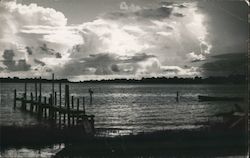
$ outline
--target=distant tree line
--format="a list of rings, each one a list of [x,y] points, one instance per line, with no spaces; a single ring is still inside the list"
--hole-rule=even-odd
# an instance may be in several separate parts
[[[70,82],[72,83],[131,83],[135,84],[139,83],[146,84],[245,84],[246,82],[246,76],[244,75],[230,75],[228,76],[212,76],[204,78],[196,76],[196,77],[191,78],[173,77],[154,77],[150,78],[134,79],[114,79],[92,80],[75,82]],[[26,78],[24,79],[16,77],[12,78],[8,77],[9,78],[0,78],[0,82],[3,83],[17,83],[30,82],[28,83],[37,82],[49,83],[53,80],[46,79],[30,78]],[[69,79],[56,79],[55,82],[70,83]]]
[[[12,77],[8,77],[6,78],[0,78],[0,82],[3,83],[25,83],[23,82],[31,83],[40,82],[45,83],[49,83],[53,81],[50,79],[45,79],[41,78],[43,79],[35,78],[20,78],[16,77],[10,78]],[[54,82],[58,82],[65,83],[69,82],[68,79],[55,79]]]

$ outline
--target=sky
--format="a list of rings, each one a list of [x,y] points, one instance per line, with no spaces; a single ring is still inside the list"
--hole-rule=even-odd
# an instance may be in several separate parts
[[[175,1],[159,0],[56,0],[0,0],[0,77],[11,77],[15,76],[22,77],[49,77],[53,72],[59,78],[67,78],[71,80],[82,80],[124,78],[159,77],[163,76],[168,77],[176,76],[180,77],[209,76],[218,76],[234,74],[242,74],[246,72],[248,28],[248,4],[244,1],[225,0],[217,1],[189,1],[181,0]]]

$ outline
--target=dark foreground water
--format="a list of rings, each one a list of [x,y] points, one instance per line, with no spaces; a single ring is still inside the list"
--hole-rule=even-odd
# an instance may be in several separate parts
[[[85,97],[86,103],[85,107],[88,114],[95,114],[95,128],[115,128],[120,130],[111,131],[105,134],[111,136],[142,132],[147,132],[165,129],[188,129],[199,128],[212,121],[221,121],[219,120],[214,120],[211,116],[221,112],[228,112],[234,109],[235,102],[198,102],[197,95],[226,96],[239,96],[244,97],[244,85],[175,85],[159,84],[155,85],[143,84],[94,84],[72,83],[70,86],[70,94],[80,98]],[[28,115],[22,113],[18,110],[13,110],[13,92],[16,88],[20,96],[24,89],[24,84],[8,83],[10,84],[1,84],[0,125],[25,125],[38,124],[37,120]],[[48,97],[51,92],[51,84],[43,84],[43,95]],[[89,105],[89,98],[88,89],[90,88],[94,91],[93,98],[93,105]],[[34,91],[34,84],[28,84],[28,93]],[[177,90],[180,94],[180,101],[176,103],[176,94]],[[58,91],[58,84],[55,85],[56,91]],[[243,103],[236,103],[242,106],[243,106]]]

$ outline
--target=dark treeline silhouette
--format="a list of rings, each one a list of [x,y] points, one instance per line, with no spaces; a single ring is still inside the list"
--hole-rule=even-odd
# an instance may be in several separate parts
[[[154,77],[150,78],[134,79],[113,79],[93,80],[75,82],[72,82],[67,79],[58,79],[54,80],[54,82],[73,83],[133,83],[138,84],[136,83],[149,84],[242,84],[246,83],[246,76],[244,75],[231,75],[227,76],[212,76],[204,78],[196,76],[196,77],[191,78],[173,77],[167,78],[169,77]],[[9,78],[0,78],[0,82],[3,83],[20,83],[29,82],[27,83],[38,82],[49,83],[53,80],[48,79],[30,78],[24,78],[12,77],[14,78],[7,77]]]
[[[35,78],[20,78],[16,77],[10,78],[12,77],[9,77],[5,78],[0,78],[0,82],[3,83],[25,83],[23,82],[32,83],[36,82],[49,83],[53,81],[51,79],[47,79],[41,78],[43,79]],[[55,79],[54,82],[58,82],[65,83],[69,82],[68,79]]]

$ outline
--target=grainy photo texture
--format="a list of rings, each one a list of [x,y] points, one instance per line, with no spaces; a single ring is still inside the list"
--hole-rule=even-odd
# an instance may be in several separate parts
[[[102,0],[0,0],[0,157],[15,157],[94,158],[125,157],[129,158],[202,157],[248,157],[248,117],[249,111],[248,69],[249,55],[248,51],[249,35],[249,0],[243,0]]]

